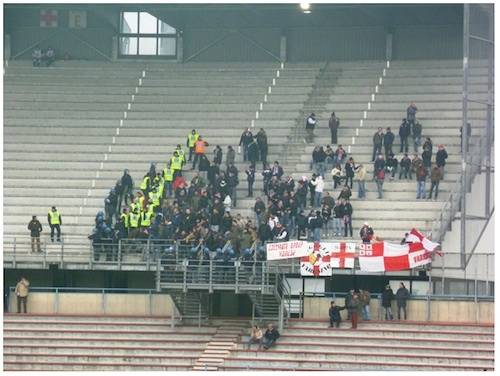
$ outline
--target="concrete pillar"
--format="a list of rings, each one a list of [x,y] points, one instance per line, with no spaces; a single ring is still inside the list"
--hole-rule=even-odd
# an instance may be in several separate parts
[[[281,62],[286,62],[287,60],[287,39],[286,35],[283,34],[281,37],[280,42],[280,58]]]
[[[111,53],[111,57],[113,61],[116,61],[118,57],[118,48],[119,50],[118,38],[117,36],[113,36],[112,39]]]
[[[392,60],[393,44],[393,34],[389,32],[389,33],[386,34],[386,59],[387,61],[391,61]]]
[[[8,34],[6,34],[4,38],[4,60],[10,60],[11,54],[11,36]]]
[[[176,44],[177,46],[177,62],[179,63],[183,63],[183,34],[181,30],[178,35]]]

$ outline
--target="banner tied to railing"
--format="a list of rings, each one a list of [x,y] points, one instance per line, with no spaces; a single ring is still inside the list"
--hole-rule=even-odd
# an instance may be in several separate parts
[[[361,271],[373,272],[396,271],[406,270],[431,263],[432,255],[440,244],[431,241],[418,231],[412,228],[405,244],[395,244],[387,242],[378,242],[367,244],[348,242],[316,242],[294,241],[267,244],[267,261],[294,258],[301,258],[301,276],[331,276],[334,269],[354,268],[354,259],[358,258]]]

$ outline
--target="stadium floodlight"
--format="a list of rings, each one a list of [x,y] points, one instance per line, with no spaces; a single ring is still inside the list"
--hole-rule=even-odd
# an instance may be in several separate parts
[[[304,12],[305,13],[310,13],[310,3],[300,3],[300,7]]]

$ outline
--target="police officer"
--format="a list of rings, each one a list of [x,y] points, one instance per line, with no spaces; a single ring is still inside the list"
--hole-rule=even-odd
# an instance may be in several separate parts
[[[199,136],[198,132],[194,129],[188,135],[186,143],[186,145],[189,149],[189,157],[188,162],[191,162],[193,153],[195,148],[195,144],[199,137]]]
[[[128,237],[131,238],[135,238],[137,237],[140,223],[140,215],[139,211],[136,206],[129,214],[129,228]]]
[[[48,213],[48,222],[51,229],[51,241],[54,242],[54,230],[57,230],[57,241],[60,242],[61,232],[60,226],[62,225],[62,218],[58,210],[53,205],[51,209]]]

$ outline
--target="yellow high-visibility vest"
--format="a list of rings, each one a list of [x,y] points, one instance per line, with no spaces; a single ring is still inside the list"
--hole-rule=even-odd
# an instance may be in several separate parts
[[[146,176],[143,180],[140,185],[140,189],[144,191],[147,187],[149,182],[149,176]]]
[[[128,228],[130,226],[129,223],[129,214],[123,213],[121,213],[120,217],[122,221],[124,224],[125,228]]]
[[[167,167],[163,170],[163,174],[165,181],[170,182],[174,181],[173,180],[173,175],[174,171],[170,168],[167,168]]]
[[[188,144],[190,148],[194,147],[195,143],[198,140],[199,136],[199,135],[196,131],[195,134],[189,133],[188,138]]]
[[[175,157],[174,155],[171,160],[171,169],[174,171],[180,171],[182,168],[182,162],[180,157]]]
[[[141,215],[141,227],[149,227],[151,224],[151,220],[153,212],[150,210],[146,211],[148,212],[142,212]]]
[[[54,211],[56,212],[50,211],[48,212],[50,219],[50,224],[55,225],[60,224],[60,215],[59,211]]]
[[[149,198],[152,203],[152,207],[153,205],[155,207],[160,205],[160,196],[158,192],[155,192],[151,191],[150,193],[149,191]]]
[[[129,214],[129,224],[130,228],[137,228],[139,225],[139,221],[140,215],[136,213],[133,212]]]

